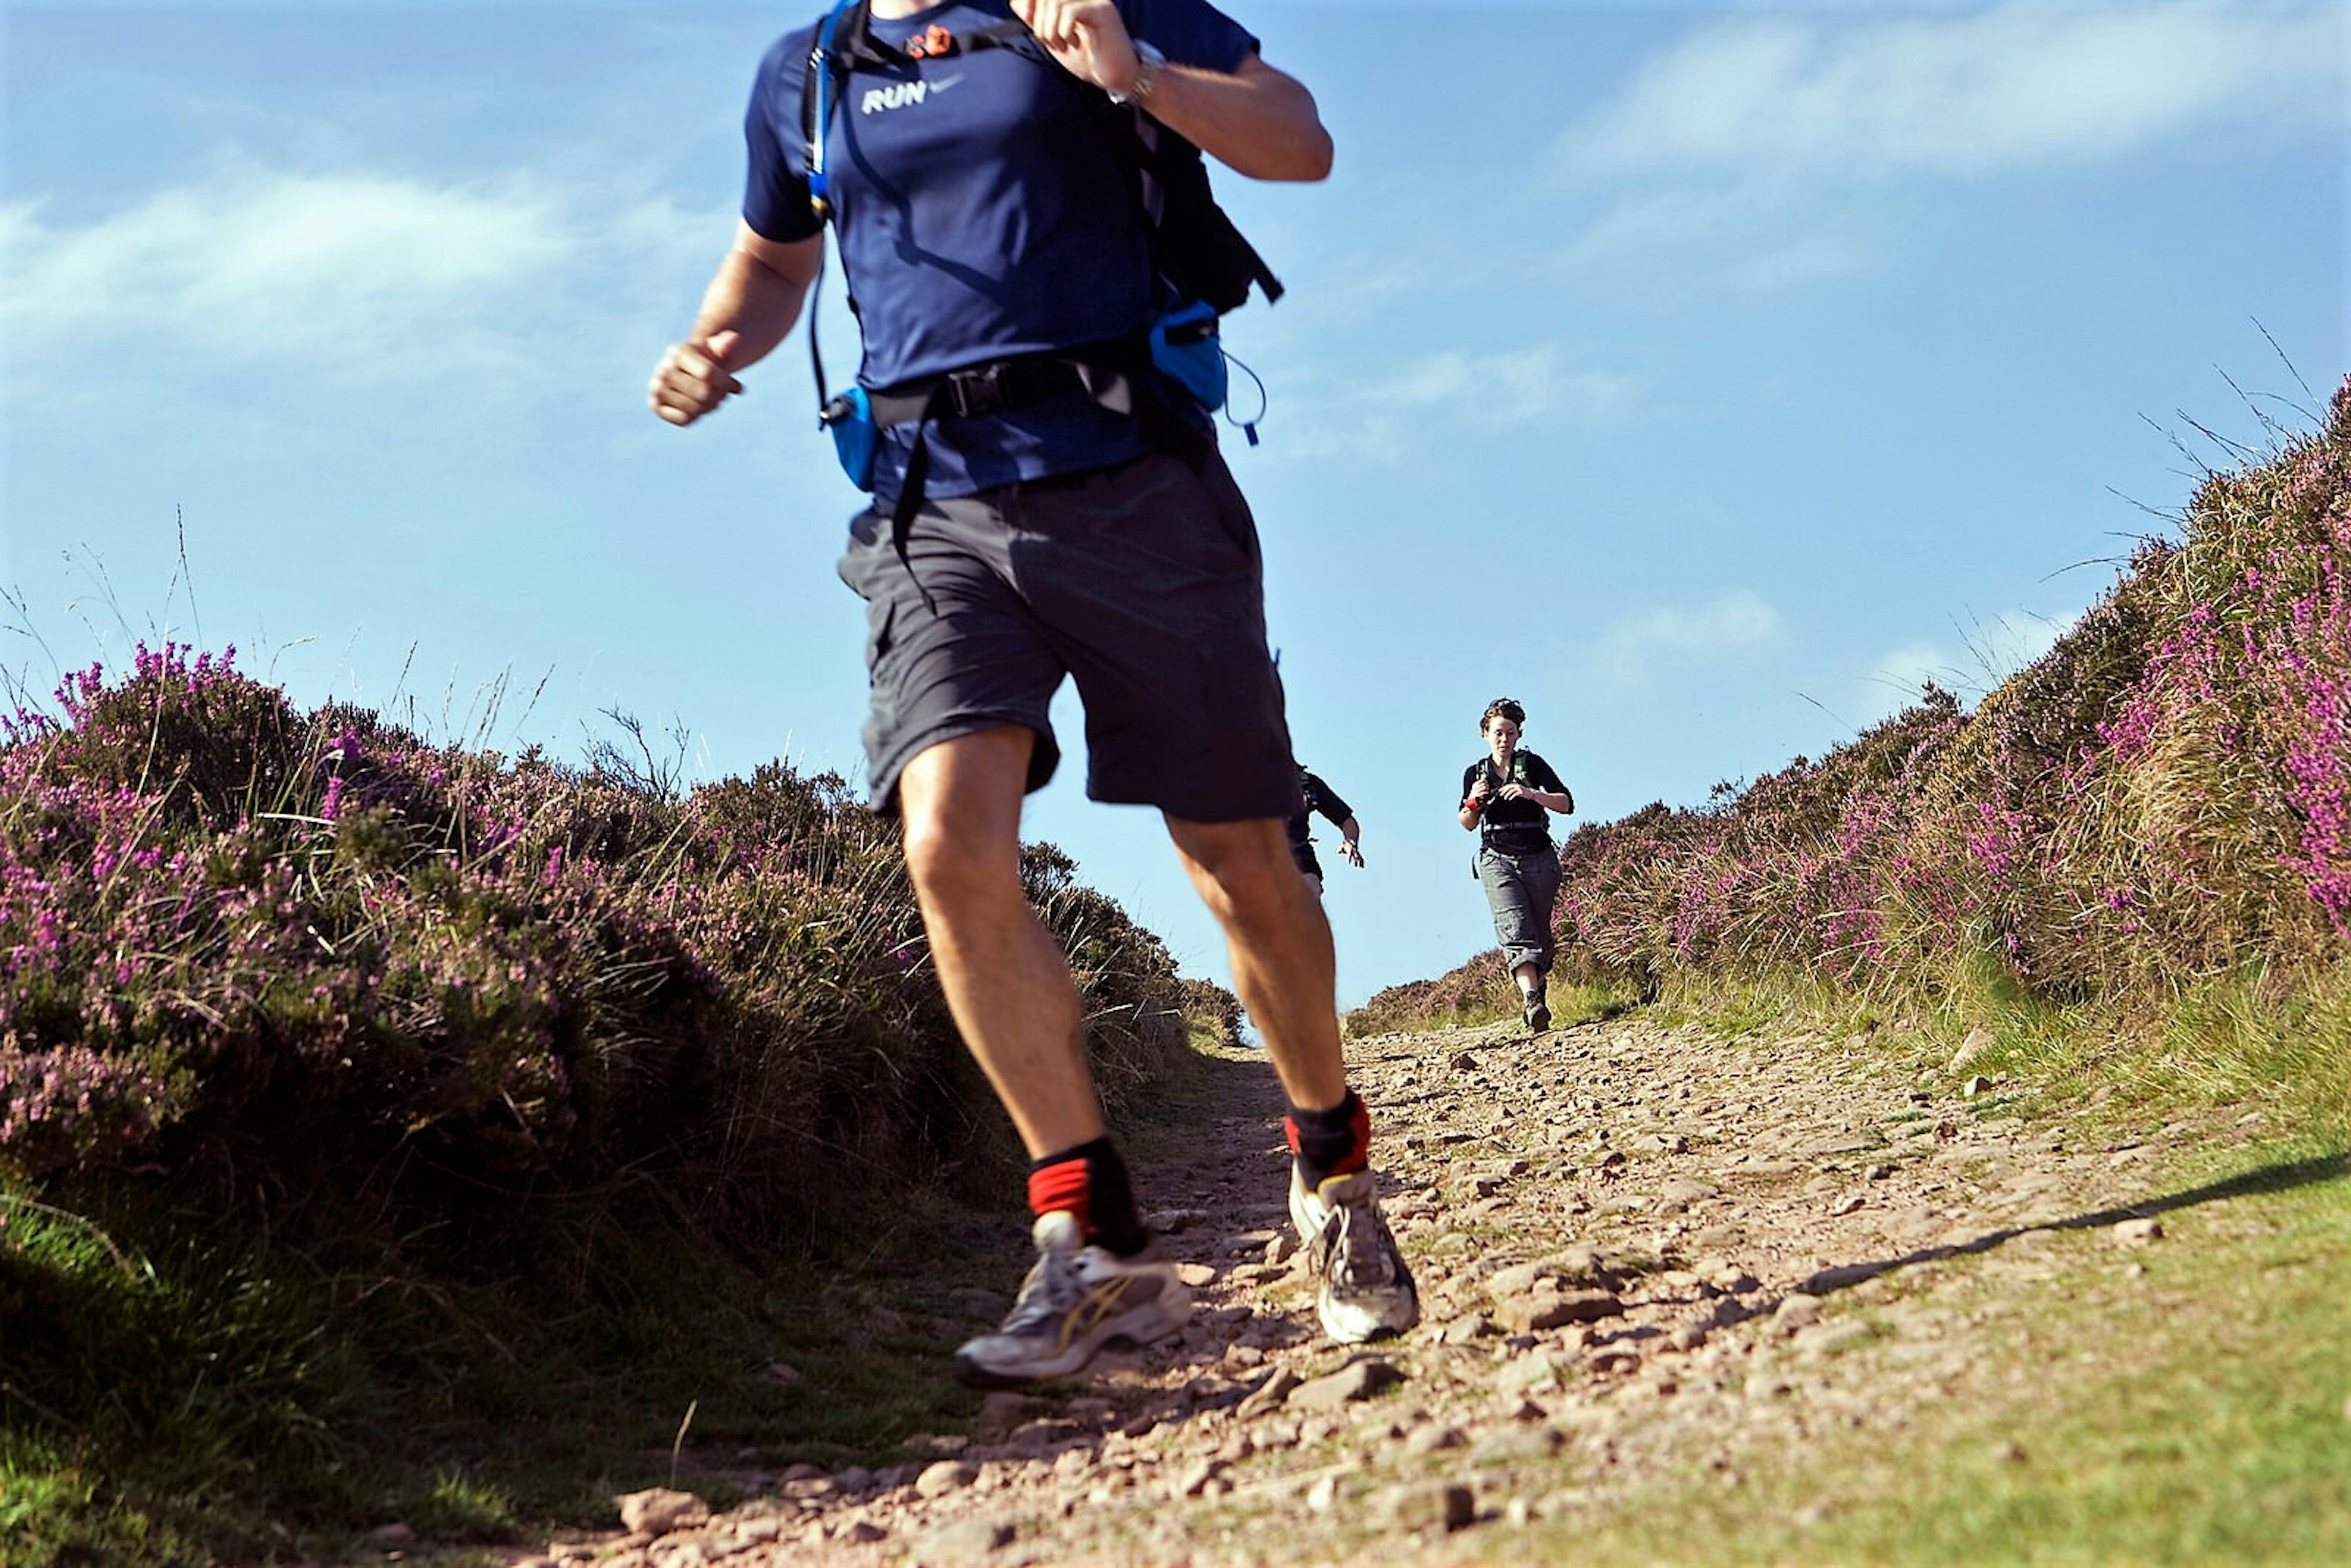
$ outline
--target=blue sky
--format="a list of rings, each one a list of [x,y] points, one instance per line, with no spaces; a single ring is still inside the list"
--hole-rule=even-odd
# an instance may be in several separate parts
[[[1232,319],[1227,339],[1270,389],[1261,447],[1228,444],[1267,542],[1270,605],[1300,753],[1357,806],[1370,868],[1330,874],[1343,1001],[1452,966],[1492,940],[1451,804],[1486,700],[1510,693],[1590,818],[1679,802],[1845,739],[1930,677],[1973,694],[2032,654],[2104,590],[2131,539],[2188,497],[2198,461],[2226,461],[2188,422],[2248,442],[2345,374],[2351,10],[2335,5],[1416,5],[1234,0],[1269,57],[1315,89],[1340,152],[1325,185],[1219,188],[1291,293]],[[721,416],[680,433],[643,410],[651,361],[684,327],[731,227],[740,183],[740,107],[759,51],[816,5],[36,4],[0,5],[0,664],[28,685],[163,632],[223,645],[308,706],[333,695],[396,709],[431,736],[579,755],[612,706],[690,734],[694,778],[745,772],[768,758],[859,774],[861,612],[831,570],[853,494],[813,427],[803,345],[789,342]],[[1151,813],[1084,802],[1077,714],[1056,716],[1072,758],[1027,818],[1206,975],[1227,967]],[[826,328],[837,365],[852,339],[835,293]]]

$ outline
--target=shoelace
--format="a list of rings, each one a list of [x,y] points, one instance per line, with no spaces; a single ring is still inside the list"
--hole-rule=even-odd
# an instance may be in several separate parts
[[[1081,1301],[1085,1291],[1071,1255],[1050,1249],[1041,1253],[1024,1281],[1014,1304],[1002,1325],[1002,1333],[1018,1333],[1053,1321]]]
[[[1392,1275],[1388,1248],[1383,1245],[1383,1226],[1376,1211],[1370,1212],[1365,1228],[1358,1229],[1353,1204],[1335,1203],[1317,1239],[1325,1257],[1336,1260],[1331,1272],[1335,1282],[1353,1286],[1388,1284]]]

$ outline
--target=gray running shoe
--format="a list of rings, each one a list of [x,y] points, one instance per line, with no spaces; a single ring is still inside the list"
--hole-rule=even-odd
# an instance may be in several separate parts
[[[961,1345],[953,1364],[957,1380],[974,1387],[1008,1387],[1076,1374],[1087,1365],[1102,1347],[1115,1338],[1145,1344],[1179,1331],[1190,1314],[1191,1296],[1172,1263],[1159,1257],[1156,1243],[1136,1257],[1122,1258],[1102,1247],[1087,1244],[1074,1215],[1054,1211],[1038,1218],[1032,1233],[1039,1254],[1000,1329]]]
[[[1326,1332],[1339,1343],[1355,1343],[1405,1332],[1419,1320],[1416,1287],[1378,1207],[1375,1177],[1369,1170],[1328,1178],[1311,1191],[1294,1166],[1290,1202],[1291,1218],[1303,1241],[1309,1264],[1318,1280],[1318,1314]]]
[[[1551,1014],[1545,1000],[1540,998],[1535,998],[1529,1000],[1524,1009],[1523,1016],[1524,1022],[1531,1030],[1540,1033],[1548,1030],[1551,1023]]]

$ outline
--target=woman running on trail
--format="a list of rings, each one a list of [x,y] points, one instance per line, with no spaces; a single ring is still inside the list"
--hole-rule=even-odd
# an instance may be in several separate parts
[[[1524,1022],[1538,1033],[1551,1025],[1544,981],[1555,956],[1552,919],[1561,878],[1560,862],[1548,828],[1548,812],[1573,813],[1573,797],[1541,757],[1519,747],[1526,713],[1520,703],[1505,696],[1488,705],[1479,726],[1489,754],[1465,769],[1458,820],[1465,830],[1481,833],[1476,869],[1492,914],[1497,939],[1524,999]]]

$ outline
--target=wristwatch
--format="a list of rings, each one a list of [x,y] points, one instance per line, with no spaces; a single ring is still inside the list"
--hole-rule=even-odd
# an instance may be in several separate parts
[[[1167,62],[1164,52],[1147,40],[1137,38],[1133,41],[1137,61],[1137,69],[1132,84],[1124,92],[1113,92],[1108,95],[1113,102],[1123,105],[1131,104],[1140,107],[1147,104],[1155,90],[1161,73]]]

